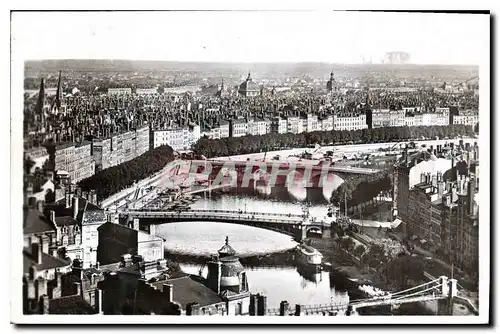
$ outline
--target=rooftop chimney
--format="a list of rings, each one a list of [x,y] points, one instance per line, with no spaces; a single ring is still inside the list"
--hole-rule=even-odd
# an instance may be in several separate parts
[[[77,196],[73,196],[72,201],[73,219],[77,219],[78,213],[79,202],[79,198]]]
[[[468,213],[471,215],[475,214],[474,213],[474,194],[473,183],[470,181],[468,181],[467,193],[468,197]]]
[[[76,291],[75,295],[76,295],[80,296],[81,294],[81,283],[79,282],[75,282],[74,285],[76,289]]]
[[[44,236],[41,236],[39,240],[40,240],[41,248],[42,252],[46,254],[49,254],[49,239],[46,235],[42,235]]]
[[[173,285],[171,284],[163,284],[163,294],[164,294],[166,298],[168,303],[172,303],[173,301]]]
[[[50,221],[54,223],[55,224],[56,219],[55,212],[54,210],[50,210],[49,213],[49,217]]]
[[[69,189],[67,191],[66,189],[65,196],[65,202],[66,208],[72,207],[71,206],[71,193]]]
[[[439,199],[443,199],[442,198],[444,194],[444,190],[445,186],[444,182],[440,181],[437,183],[437,187],[438,197]]]
[[[33,260],[37,263],[35,264],[42,264],[42,246],[40,243],[36,242],[31,244],[31,251]]]
[[[437,175],[433,175],[432,178],[432,185],[433,187],[437,187]]]

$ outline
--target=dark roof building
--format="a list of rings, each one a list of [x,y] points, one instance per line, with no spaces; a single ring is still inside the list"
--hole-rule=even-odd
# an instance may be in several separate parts
[[[252,97],[257,96],[259,95],[261,90],[258,84],[254,83],[249,72],[247,78],[244,82],[239,85],[238,91],[239,95],[246,97]]]
[[[329,92],[333,92],[337,90],[338,90],[338,86],[334,78],[334,75],[332,71],[330,75],[330,79],[327,83],[327,91]]]

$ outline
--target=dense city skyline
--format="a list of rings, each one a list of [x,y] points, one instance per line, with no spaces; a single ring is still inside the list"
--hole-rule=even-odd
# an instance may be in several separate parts
[[[11,310],[14,323],[58,321],[57,315],[99,315],[103,321],[133,322],[131,314],[145,322],[158,322],[156,315],[194,316],[221,315],[216,322],[227,323],[232,316],[272,316],[276,323],[297,323],[302,316],[324,316],[318,323],[371,323],[376,317],[351,316],[401,316],[386,318],[395,323],[410,316],[444,315],[414,321],[439,324],[452,318],[455,323],[483,323],[488,316],[489,240],[489,187],[489,174],[488,145],[480,140],[489,135],[487,109],[489,40],[487,15],[418,13],[284,11],[50,12],[13,12],[12,17],[12,82],[11,139],[23,144],[11,153],[11,160],[23,163],[12,170],[13,190],[11,199],[14,230],[12,240],[24,240],[13,248],[15,278]]]

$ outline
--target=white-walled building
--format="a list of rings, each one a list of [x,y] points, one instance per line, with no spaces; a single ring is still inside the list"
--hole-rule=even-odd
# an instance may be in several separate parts
[[[271,123],[271,131],[269,132],[281,134],[287,133],[287,121],[285,118],[279,117],[277,117],[273,119]]]
[[[333,116],[329,115],[320,122],[321,126],[321,131],[332,131],[334,127],[333,120]]]
[[[462,111],[459,111],[458,115],[453,115],[452,120],[453,120],[453,124],[458,124],[469,125],[473,127],[479,122],[479,115],[478,111],[466,110]]]
[[[237,118],[239,119],[231,120],[231,122],[230,127],[231,131],[230,133],[231,137],[240,137],[244,136],[248,134],[249,123],[243,118]]]
[[[158,88],[154,87],[155,88],[137,88],[136,90],[136,94],[141,95],[153,95],[158,94]]]
[[[316,115],[311,114],[307,114],[307,120],[306,118],[307,123],[306,128],[307,128],[306,132],[320,131],[322,126],[321,127],[321,123],[318,120],[318,116]]]
[[[299,128],[301,131],[302,126],[301,125],[301,121],[299,117],[288,117],[287,120],[287,132],[290,133],[296,134],[300,133]],[[299,125],[300,122],[300,127]]]
[[[406,111],[404,110],[375,109],[372,112],[372,128],[387,127],[396,127],[405,125],[405,117]]]
[[[220,127],[220,138],[226,138],[230,136],[230,126],[229,122],[224,120],[225,121],[221,121],[220,124],[219,129]]]
[[[110,96],[115,95],[128,95],[132,94],[132,89],[130,88],[108,88],[108,93],[106,93]]]
[[[349,131],[363,129],[369,128],[366,122],[366,114],[341,114],[339,115],[334,115],[333,118],[334,130],[339,131],[345,130]]]
[[[187,127],[172,128],[166,129],[157,129],[153,131],[153,148],[155,148],[164,145],[168,145],[175,150],[183,150],[188,149],[201,138],[201,131],[199,125],[192,125]]]
[[[251,135],[265,135],[267,132],[267,123],[265,120],[261,119],[250,119],[248,122],[248,134]]]

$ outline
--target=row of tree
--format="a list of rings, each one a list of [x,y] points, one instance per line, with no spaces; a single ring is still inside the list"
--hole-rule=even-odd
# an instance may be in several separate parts
[[[79,182],[79,186],[85,191],[93,189],[95,190],[99,199],[103,199],[124,189],[131,186],[135,182],[148,177],[159,171],[169,162],[174,160],[173,150],[170,146],[166,145],[151,150],[134,159],[113,167],[108,168],[97,173],[90,177]]]
[[[338,188],[333,191],[330,201],[337,206],[341,206],[345,205],[345,201],[347,201],[347,207],[358,205],[367,202],[371,200],[382,192],[390,191],[393,187],[391,178],[388,172],[379,172],[379,173],[367,175],[356,175],[356,177],[348,177]]]
[[[471,126],[457,124],[442,126],[391,127],[346,131],[324,131],[306,132],[298,134],[287,133],[283,134],[271,133],[258,136],[249,135],[241,137],[230,137],[218,139],[210,139],[206,137],[201,138],[192,148],[196,153],[204,155],[209,158],[220,156],[237,155],[292,148],[303,147],[311,147],[316,144],[325,145],[336,145],[358,143],[395,142],[405,140],[416,140],[424,138],[454,138],[460,135],[465,136],[472,136],[474,132]]]

